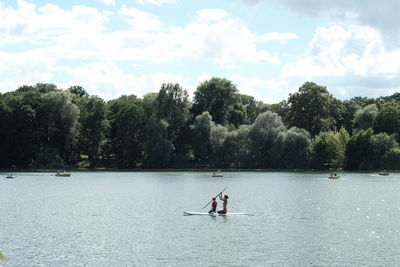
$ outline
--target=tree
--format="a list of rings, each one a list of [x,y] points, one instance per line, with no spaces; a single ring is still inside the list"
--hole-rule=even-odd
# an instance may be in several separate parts
[[[322,131],[326,131],[335,128],[336,122],[332,114],[332,108],[336,104],[333,97],[329,93],[326,88],[311,82],[306,82],[300,87],[298,93],[290,94],[288,102],[290,106],[288,117],[289,125],[304,129],[311,133],[313,136]]]
[[[251,152],[254,157],[253,161],[254,167],[266,168],[271,167],[271,149],[278,134],[278,133],[286,130],[281,118],[277,114],[270,111],[268,111],[259,115],[253,124],[249,134],[251,145]]]
[[[371,139],[373,135],[373,130],[370,128],[366,130],[361,130],[352,136],[347,144],[345,157],[346,161],[345,165],[347,169],[354,170],[364,169],[368,169],[370,164],[368,160],[372,152]]]
[[[374,124],[374,122],[379,112],[378,108],[377,108],[376,104],[370,104],[356,111],[355,117],[354,128],[365,130],[369,129],[367,128],[372,128]]]
[[[224,159],[226,154],[224,150],[224,144],[227,138],[229,132],[227,128],[225,126],[219,125],[212,125],[210,129],[210,138],[211,150],[212,154],[211,155],[212,161],[215,167],[219,168],[220,167],[225,167],[226,165],[225,161]]]
[[[274,168],[278,168],[285,169],[283,168],[294,169],[303,169],[307,168],[307,152],[311,142],[311,138],[309,133],[305,130],[294,127],[286,131],[279,132],[273,146],[272,151],[272,160]]]
[[[82,98],[82,97],[87,96],[89,96],[85,89],[83,87],[79,86],[72,86],[68,88],[68,90],[70,93]]]
[[[380,133],[373,135],[371,138],[371,152],[369,163],[370,161],[369,169],[381,168],[385,165],[384,163],[385,155],[390,151],[393,149],[397,149],[399,146],[395,139],[396,138],[392,135],[388,135],[387,133]]]
[[[225,125],[228,123],[229,114],[233,107],[233,106],[237,99],[237,89],[235,85],[230,81],[225,79],[219,78],[213,78],[204,82],[199,85],[194,93],[194,101],[192,109],[192,113],[196,116],[202,113],[207,110],[212,117],[215,123]]]
[[[110,127],[110,123],[108,119],[109,113],[107,105],[104,100],[96,96],[91,96],[83,95],[79,103],[80,108],[79,125],[79,130],[78,147],[81,153],[88,155],[89,160],[98,160],[102,152],[102,149],[106,142],[106,139],[109,133]]]
[[[190,103],[188,99],[188,94],[187,90],[183,89],[179,84],[170,84],[163,84],[154,102],[154,108],[155,118],[160,121],[162,120],[167,122],[167,138],[173,143],[175,148],[181,153],[185,153],[185,139],[183,135],[180,134],[184,131],[190,116]]]
[[[59,155],[67,164],[73,159],[73,148],[77,141],[79,108],[71,102],[71,94],[66,91],[50,91],[48,93],[44,93],[41,98],[41,104],[38,111],[38,118],[40,122],[40,126],[42,141],[42,152],[47,148],[51,148],[54,153]]]
[[[144,152],[144,162],[146,167],[153,168],[162,168],[169,167],[171,160],[171,155],[174,148],[172,143],[167,137],[167,133],[168,123],[162,119],[161,121],[157,120],[152,116],[147,122],[145,126],[145,134],[146,138]]]
[[[400,149],[398,148],[393,148],[386,152],[383,158],[382,159],[382,165],[381,165],[383,169],[387,169],[398,170],[400,169]]]
[[[338,169],[343,167],[345,158],[345,152],[346,146],[349,140],[349,135],[345,129],[341,128],[339,132],[335,131],[323,132],[313,138],[310,148],[310,153],[311,163],[314,168],[334,168]]]
[[[383,105],[380,111],[377,115],[374,121],[374,129],[376,133],[384,132],[390,134],[394,134],[398,135],[400,131],[400,106],[396,104],[389,103]]]
[[[112,152],[114,152],[117,158],[118,166],[122,168],[136,168],[141,161],[143,148],[142,149],[145,118],[145,114],[142,101],[132,94],[131,96],[123,96],[115,100],[109,102],[110,113],[111,133]]]
[[[210,136],[210,132],[211,128],[214,124],[211,116],[208,112],[204,112],[200,115],[196,116],[194,123],[190,126],[192,139],[192,144],[194,152],[195,158],[200,161],[207,161],[211,150]]]

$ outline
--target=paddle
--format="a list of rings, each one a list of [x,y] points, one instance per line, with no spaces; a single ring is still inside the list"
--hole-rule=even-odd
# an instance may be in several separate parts
[[[221,192],[217,194],[214,198],[216,198],[216,197],[227,189],[227,187],[225,187]],[[203,209],[207,207],[212,201],[212,200],[206,204],[203,208]]]

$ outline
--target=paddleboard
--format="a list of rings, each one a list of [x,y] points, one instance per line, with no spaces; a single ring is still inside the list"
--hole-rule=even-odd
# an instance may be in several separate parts
[[[216,213],[200,212],[183,211],[183,214],[186,215],[202,215],[215,216],[219,216],[242,215],[249,215],[251,214],[245,213],[230,213],[222,214]]]

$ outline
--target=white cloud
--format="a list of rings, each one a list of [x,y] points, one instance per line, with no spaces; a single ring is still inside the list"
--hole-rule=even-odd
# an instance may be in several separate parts
[[[283,42],[283,43],[293,39],[298,39],[298,37],[296,34],[292,33],[288,33],[270,32],[272,33],[268,33],[261,36],[260,39],[262,41],[278,41]]]
[[[74,6],[69,10],[64,10],[53,4],[48,4],[38,9],[34,5],[22,0],[18,0],[18,8],[14,9],[0,5],[0,34],[2,37],[0,40],[0,47],[9,44],[15,43],[34,44],[34,45],[41,44],[45,45],[52,44],[55,38],[69,32],[76,31],[97,32],[103,30],[107,17],[96,9],[84,6]]]
[[[238,74],[237,74],[230,77],[231,80],[236,84],[238,89],[239,89],[240,93],[249,95],[253,96],[256,100],[260,100],[266,103],[275,103],[279,102],[288,97],[290,90],[284,80],[280,78],[267,79],[263,79],[256,76],[248,77]]]
[[[317,16],[323,13],[327,13],[331,15],[335,18],[344,21],[355,21],[360,24],[372,27],[381,32],[385,41],[385,45],[392,49],[398,47],[400,43],[400,21],[398,18],[398,10],[400,10],[400,1],[392,0],[378,2],[374,0],[332,0],[328,1],[292,0],[242,0],[245,2],[251,4],[255,4],[263,1],[275,6],[289,9],[293,12],[313,16]]]
[[[136,0],[137,3],[142,4],[152,4],[157,5],[170,4],[175,3],[178,1],[176,0]]]
[[[230,15],[224,10],[220,9],[204,9],[196,12],[197,14],[197,20],[200,22],[210,23],[211,22],[217,22],[221,21]]]
[[[162,83],[174,83],[185,84],[190,79],[179,75],[174,75],[163,73],[157,73],[149,75],[135,76],[126,73],[118,66],[111,62],[94,62],[78,67],[71,67],[65,68],[65,71],[72,77],[70,81],[64,84],[64,87],[78,84],[84,87],[91,94],[97,95],[107,100],[113,99],[122,95],[129,95],[133,94],[140,97],[149,92],[157,92],[161,87]]]
[[[347,98],[359,95],[366,95],[376,97],[389,94],[393,91],[393,87],[400,87],[400,49],[390,50],[386,49],[381,34],[376,30],[370,27],[355,25],[351,25],[345,28],[335,25],[328,28],[318,28],[304,55],[299,57],[294,61],[284,66],[283,74],[283,78],[291,84],[306,80],[311,80],[322,84],[331,88],[331,91],[339,97],[343,98]]]
[[[140,10],[136,8],[129,8],[125,6],[123,6],[119,13],[122,15],[126,17],[126,21],[136,29],[139,30],[159,30],[161,26],[161,22],[158,17],[154,15]]]
[[[0,50],[0,92],[4,92],[14,90],[23,85],[32,85],[41,82],[50,82],[54,76],[55,70],[57,69],[55,60],[49,57],[44,57],[39,53],[31,52],[27,52],[15,54],[2,52]]]
[[[0,90],[11,90],[23,84],[34,84],[38,82],[48,82],[57,83],[61,77],[62,85],[82,85],[91,93],[109,99],[117,97],[122,94],[142,94],[151,91],[157,91],[163,82],[177,82],[188,85],[188,78],[177,75],[158,73],[151,75],[134,76],[118,66],[119,62],[129,63],[152,64],[205,60],[225,68],[234,68],[243,62],[275,64],[279,63],[279,56],[259,47],[261,36],[251,31],[242,21],[232,18],[226,11],[219,9],[211,9],[199,10],[191,23],[178,27],[170,27],[163,25],[158,17],[135,8],[123,6],[119,13],[114,14],[89,7],[80,5],[65,9],[53,4],[38,6],[23,0],[19,0],[17,7],[0,5],[0,61]],[[106,27],[110,16],[122,15],[133,28],[126,30],[117,30],[111,31]],[[190,83],[187,88],[192,92],[196,86]]]
[[[107,5],[114,6],[115,4],[115,0],[96,0],[99,2]]]

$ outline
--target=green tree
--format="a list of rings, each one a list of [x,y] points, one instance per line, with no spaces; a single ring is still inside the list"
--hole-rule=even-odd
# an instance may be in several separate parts
[[[374,129],[376,133],[384,132],[390,134],[394,134],[398,135],[400,130],[400,106],[396,104],[388,103],[383,105],[380,111],[377,115],[374,121]]]
[[[175,84],[163,84],[154,102],[154,111],[156,119],[160,121],[162,120],[167,122],[167,139],[173,143],[174,148],[174,152],[183,155],[187,154],[187,148],[186,144],[189,142],[187,134],[187,125],[190,115],[190,103],[188,99],[188,92],[177,83]],[[182,160],[181,156],[178,160]]]
[[[225,157],[224,144],[226,140],[229,133],[228,129],[224,126],[220,125],[212,125],[210,129],[210,136],[211,152],[212,152],[211,156],[213,164],[216,168],[226,167],[226,163],[224,159]]]
[[[322,131],[326,131],[335,128],[336,122],[333,116],[332,108],[334,108],[337,102],[331,95],[326,88],[311,82],[305,82],[296,93],[290,94],[288,102],[290,106],[288,117],[289,125],[304,129],[311,133],[313,136]]]
[[[307,152],[311,142],[311,138],[309,133],[306,130],[293,127],[285,131],[279,132],[273,146],[272,151],[272,156],[271,156],[274,168],[303,169],[307,168]]]
[[[229,116],[232,109],[237,100],[237,89],[235,85],[230,81],[225,79],[219,78],[213,78],[204,82],[199,85],[194,93],[194,102],[192,108],[192,113],[196,116],[202,113],[207,110],[212,117],[215,123],[225,125],[228,123]]]
[[[143,141],[145,118],[145,112],[143,106],[143,102],[132,94],[131,96],[122,96],[115,100],[109,102],[110,113],[111,137],[112,151],[117,157],[118,166],[122,168],[136,168],[142,161]]]
[[[314,168],[334,168],[338,169],[343,167],[345,159],[346,148],[347,144],[350,139],[348,132],[343,128],[339,131],[335,131],[323,132],[313,138],[310,148],[310,153],[311,163]]]
[[[264,168],[268,168],[272,167],[271,158],[271,150],[273,146],[278,133],[286,130],[281,118],[277,114],[270,111],[268,111],[259,115],[253,124],[249,134],[251,145],[251,154],[254,156],[253,161],[254,167]]]
[[[107,105],[104,100],[96,96],[91,96],[83,95],[79,103],[80,110],[79,123],[79,130],[78,147],[81,153],[88,155],[89,160],[99,160],[102,152],[103,147],[106,143],[106,139],[109,133],[110,128],[110,124],[108,119],[109,113]]]
[[[400,149],[398,148],[393,148],[386,152],[382,159],[382,165],[381,165],[383,169],[387,169],[398,170],[400,169]]]
[[[370,168],[369,165],[369,158],[372,152],[371,139],[373,135],[373,130],[370,128],[366,130],[361,130],[352,136],[347,144],[345,157],[346,161],[345,165],[347,169],[352,170],[366,169]]]
[[[214,123],[211,116],[208,112],[204,112],[200,115],[196,116],[194,123],[190,126],[192,139],[192,144],[194,152],[195,158],[200,161],[207,161],[209,157],[211,149],[210,136],[210,131]]]
[[[145,133],[146,139],[144,151],[145,158],[144,162],[146,167],[151,168],[162,168],[169,167],[171,162],[171,155],[174,148],[172,143],[167,137],[168,123],[163,120],[159,121],[152,116],[147,122],[145,126]]]
[[[54,91],[50,90],[48,93],[44,93],[41,98],[41,104],[38,111],[38,118],[40,122],[40,128],[42,135],[42,152],[48,148],[50,148],[55,151],[65,163],[70,163],[74,156],[73,153],[73,148],[77,141],[79,108],[71,102],[71,94],[66,91]]]
[[[68,90],[70,93],[82,98],[82,97],[87,96],[89,96],[85,89],[83,87],[79,86],[72,86],[68,88]]]
[[[379,112],[378,108],[377,108],[376,104],[370,104],[356,111],[354,122],[354,128],[365,130],[366,130],[373,127],[375,120]]]
[[[372,169],[381,168],[385,165],[384,163],[385,155],[390,151],[393,149],[397,149],[399,145],[396,141],[394,136],[393,135],[389,135],[386,133],[380,133],[373,135],[371,138],[371,153],[369,162],[368,169]]]

